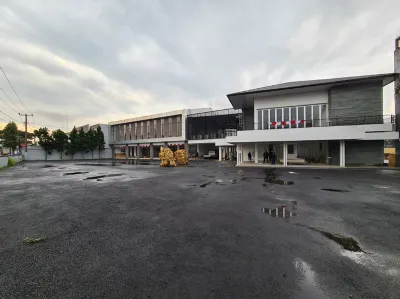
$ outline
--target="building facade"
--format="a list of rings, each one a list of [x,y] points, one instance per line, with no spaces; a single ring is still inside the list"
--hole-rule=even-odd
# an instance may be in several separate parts
[[[237,132],[237,128],[242,124],[242,111],[233,109],[224,109],[222,110],[211,111],[200,113],[196,113],[187,115],[187,126],[188,124],[187,137],[189,146],[189,150],[192,156],[202,156],[206,154],[210,151],[217,151],[219,159],[230,157],[232,152],[237,149],[235,146],[226,142],[226,137],[232,136],[236,136]]]
[[[394,115],[383,116],[383,87],[396,79],[396,73],[387,74],[285,83],[231,94],[227,95],[234,108],[243,110],[243,126],[237,131],[237,136],[227,137],[226,142],[237,145],[237,164],[248,161],[250,156],[255,163],[263,162],[263,153],[273,151],[277,157],[276,162],[283,165],[315,163],[337,165],[343,167],[347,165],[382,165],[384,161],[384,139],[399,139],[399,134],[396,130]]]
[[[174,150],[182,148],[188,149],[187,137],[186,136],[187,124],[186,120],[188,114],[198,113],[210,111],[210,108],[200,108],[198,109],[186,109],[151,115],[116,121],[109,123],[110,129],[110,143],[113,148],[113,156],[125,156],[127,158],[145,158],[152,159],[159,156],[160,147],[169,147]]]

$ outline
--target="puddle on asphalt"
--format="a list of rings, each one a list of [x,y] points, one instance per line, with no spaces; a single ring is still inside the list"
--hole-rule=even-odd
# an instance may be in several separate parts
[[[209,182],[205,183],[199,186],[202,188],[204,188],[212,183],[213,182]]]
[[[41,168],[47,168],[56,167],[54,165],[45,165]]]
[[[144,161],[135,159],[133,160],[124,160],[118,161],[118,164],[129,165],[154,165],[159,163],[156,161]]]
[[[319,177],[314,177],[314,179],[318,179],[319,180],[323,178]]]
[[[82,174],[86,174],[90,172],[70,172],[68,173],[64,173],[63,176],[75,175]]]
[[[295,183],[292,181],[286,181],[279,179],[278,178],[278,174],[277,174],[275,169],[273,168],[271,169],[267,169],[264,171],[265,175],[264,181],[267,183],[277,184],[282,185],[292,185]],[[263,184],[264,187],[266,187],[266,184]]]
[[[122,174],[104,174],[106,175],[101,175],[89,177],[88,177],[83,180],[95,180],[103,178],[112,177],[116,177],[124,175]]]
[[[346,237],[339,234],[333,234],[329,232],[318,230],[324,236],[340,245],[345,249],[349,251],[356,252],[363,252],[363,251],[358,244],[358,242],[354,239],[350,237]]]
[[[113,163],[79,163],[74,165],[83,166],[99,166],[103,167],[106,166],[104,167],[113,166],[117,166],[119,165],[115,162],[111,162]]]
[[[288,218],[292,217],[297,216],[297,201],[291,201],[291,209],[292,210],[288,209],[287,205],[278,206],[278,207],[273,209],[267,208],[263,208],[261,212],[266,213],[272,216],[273,217],[284,218]]]
[[[328,298],[320,289],[318,285],[316,277],[316,273],[314,272],[309,264],[302,260],[298,258],[297,257],[294,261],[294,265],[296,269],[301,275],[303,279],[301,279],[301,283],[302,297],[300,298]]]
[[[321,230],[316,228],[310,227],[305,225],[297,224],[299,226],[305,227],[311,230],[318,232],[329,239],[340,245],[345,249],[349,251],[356,252],[364,252],[361,248],[358,243],[354,238],[341,235],[342,234],[333,233]]]
[[[338,189],[326,188],[322,188],[324,189],[320,189],[324,191],[337,192],[343,192],[341,193],[346,192],[350,192],[350,191],[342,189]]]

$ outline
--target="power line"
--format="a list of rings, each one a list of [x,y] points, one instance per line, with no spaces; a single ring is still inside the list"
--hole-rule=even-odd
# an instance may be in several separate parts
[[[13,90],[15,94],[19,100],[26,110],[26,111],[30,113],[30,111],[26,108],[25,104],[24,104],[19,96],[11,83],[2,67],[0,67],[0,68],[2,71],[9,84]]]
[[[0,112],[0,113],[4,114],[4,115],[13,120],[17,122],[20,122],[18,121],[17,120],[13,118],[1,111]]]
[[[18,114],[20,112],[17,111],[5,101],[1,98],[0,99],[2,101],[9,107]]]
[[[5,91],[1,88],[0,89],[4,94],[10,101],[17,109],[18,110],[23,111],[19,109],[21,108],[17,106],[14,102]],[[19,113],[18,111],[17,113]]]

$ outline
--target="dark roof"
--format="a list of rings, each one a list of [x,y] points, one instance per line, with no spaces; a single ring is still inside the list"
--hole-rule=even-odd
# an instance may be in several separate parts
[[[373,79],[383,79],[387,77],[393,76],[393,81],[394,79],[395,73],[387,73],[385,74],[380,74],[360,76],[323,79],[314,80],[300,81],[289,82],[273,85],[257,88],[239,92],[233,93],[227,95],[228,97],[230,96],[247,94],[273,91],[289,89],[315,86],[342,83],[352,82]]]

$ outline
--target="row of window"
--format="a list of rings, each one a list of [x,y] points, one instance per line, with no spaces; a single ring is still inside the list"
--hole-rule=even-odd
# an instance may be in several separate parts
[[[116,125],[112,126],[113,139],[116,141],[123,140],[129,140],[144,139],[153,138],[176,137],[181,136],[182,132],[182,126],[181,122],[169,123],[164,125],[163,122],[159,123],[154,123],[152,127],[149,120],[148,124],[143,123],[129,124],[120,125]]]
[[[258,110],[258,121],[256,126],[258,130],[265,129],[295,128],[313,127],[320,126],[324,125],[324,121],[327,115],[327,104],[319,104],[317,105],[311,105],[290,107],[278,108],[262,109]]]

